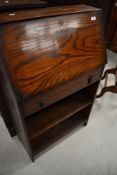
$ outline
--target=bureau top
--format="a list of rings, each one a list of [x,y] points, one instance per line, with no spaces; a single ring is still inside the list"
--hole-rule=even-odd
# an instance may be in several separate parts
[[[68,6],[52,7],[40,8],[24,10],[20,10],[9,12],[0,12],[0,24],[5,23],[20,21],[30,19],[40,18],[47,17],[62,15],[68,14],[72,14],[86,12],[95,11],[100,10],[100,9],[92,7],[85,5],[74,5],[72,6]]]

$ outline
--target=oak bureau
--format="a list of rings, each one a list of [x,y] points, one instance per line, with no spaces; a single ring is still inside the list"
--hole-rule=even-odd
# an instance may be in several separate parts
[[[86,125],[88,120],[91,109],[93,104],[100,79],[106,60],[104,37],[101,16],[101,10],[85,5],[73,5],[75,6],[57,7],[49,7],[42,9],[18,10],[20,11],[4,12],[0,12],[0,79],[2,92],[6,99],[7,105],[11,113],[17,133],[32,160],[40,153],[57,141],[81,126]]]

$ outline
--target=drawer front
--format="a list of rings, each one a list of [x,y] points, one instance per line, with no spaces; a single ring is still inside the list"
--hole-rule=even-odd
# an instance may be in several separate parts
[[[22,105],[23,112],[24,116],[25,117],[39,111],[56,102],[64,98],[69,95],[70,95],[87,86],[100,79],[102,73],[103,67],[104,66],[101,66],[93,70],[87,72],[79,76],[79,77],[72,80],[62,85],[52,89],[40,95],[34,97],[28,100],[24,101],[24,103]]]
[[[88,12],[86,13],[82,13],[55,17],[51,17],[47,18],[14,23],[5,25],[3,32],[3,36],[5,45],[6,55],[6,60],[7,66],[12,83],[22,99],[31,98],[37,94],[41,94],[68,82],[78,77],[84,72],[87,72],[103,64],[104,62],[104,48],[102,31],[100,23],[100,14],[97,12]],[[41,103],[38,101],[39,105]]]

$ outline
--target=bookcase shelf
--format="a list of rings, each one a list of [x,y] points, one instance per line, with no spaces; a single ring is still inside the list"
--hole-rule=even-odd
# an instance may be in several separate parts
[[[45,150],[52,147],[53,146],[57,143],[64,139],[70,135],[74,133],[74,132],[82,127],[82,125],[87,123],[88,117],[85,113],[85,109],[89,108],[87,107],[86,107],[79,112],[73,115],[60,123],[52,128],[48,130],[34,139],[31,140],[31,144],[33,153],[36,157],[37,154],[39,154]],[[84,110],[84,114],[83,112]]]
[[[33,155],[35,155],[39,154],[48,148],[53,145],[66,136],[67,136],[77,129],[79,129],[83,124],[87,124],[89,116],[92,106],[94,98],[94,96],[96,92],[96,88],[98,85],[99,81],[96,82],[88,86],[69,96],[65,98],[34,114],[30,116],[25,117],[24,119],[28,133],[31,147]]]
[[[56,103],[41,111],[31,116],[26,118],[26,123],[28,130],[29,136],[31,140],[34,139],[49,129],[55,126],[59,123],[66,119],[75,114],[90,104],[91,104],[92,101],[83,94],[80,92],[78,92]]]

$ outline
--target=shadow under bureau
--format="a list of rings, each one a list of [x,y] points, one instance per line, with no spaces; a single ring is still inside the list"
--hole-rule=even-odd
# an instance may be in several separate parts
[[[12,12],[0,12],[0,79],[2,92],[5,96],[7,105],[11,113],[17,133],[32,160],[41,152],[64,136],[73,131],[80,126],[87,124],[90,112],[93,104],[100,79],[106,61],[104,40],[101,17],[101,11],[98,9],[84,5],[75,6],[57,7],[49,7],[42,9],[21,10]]]

